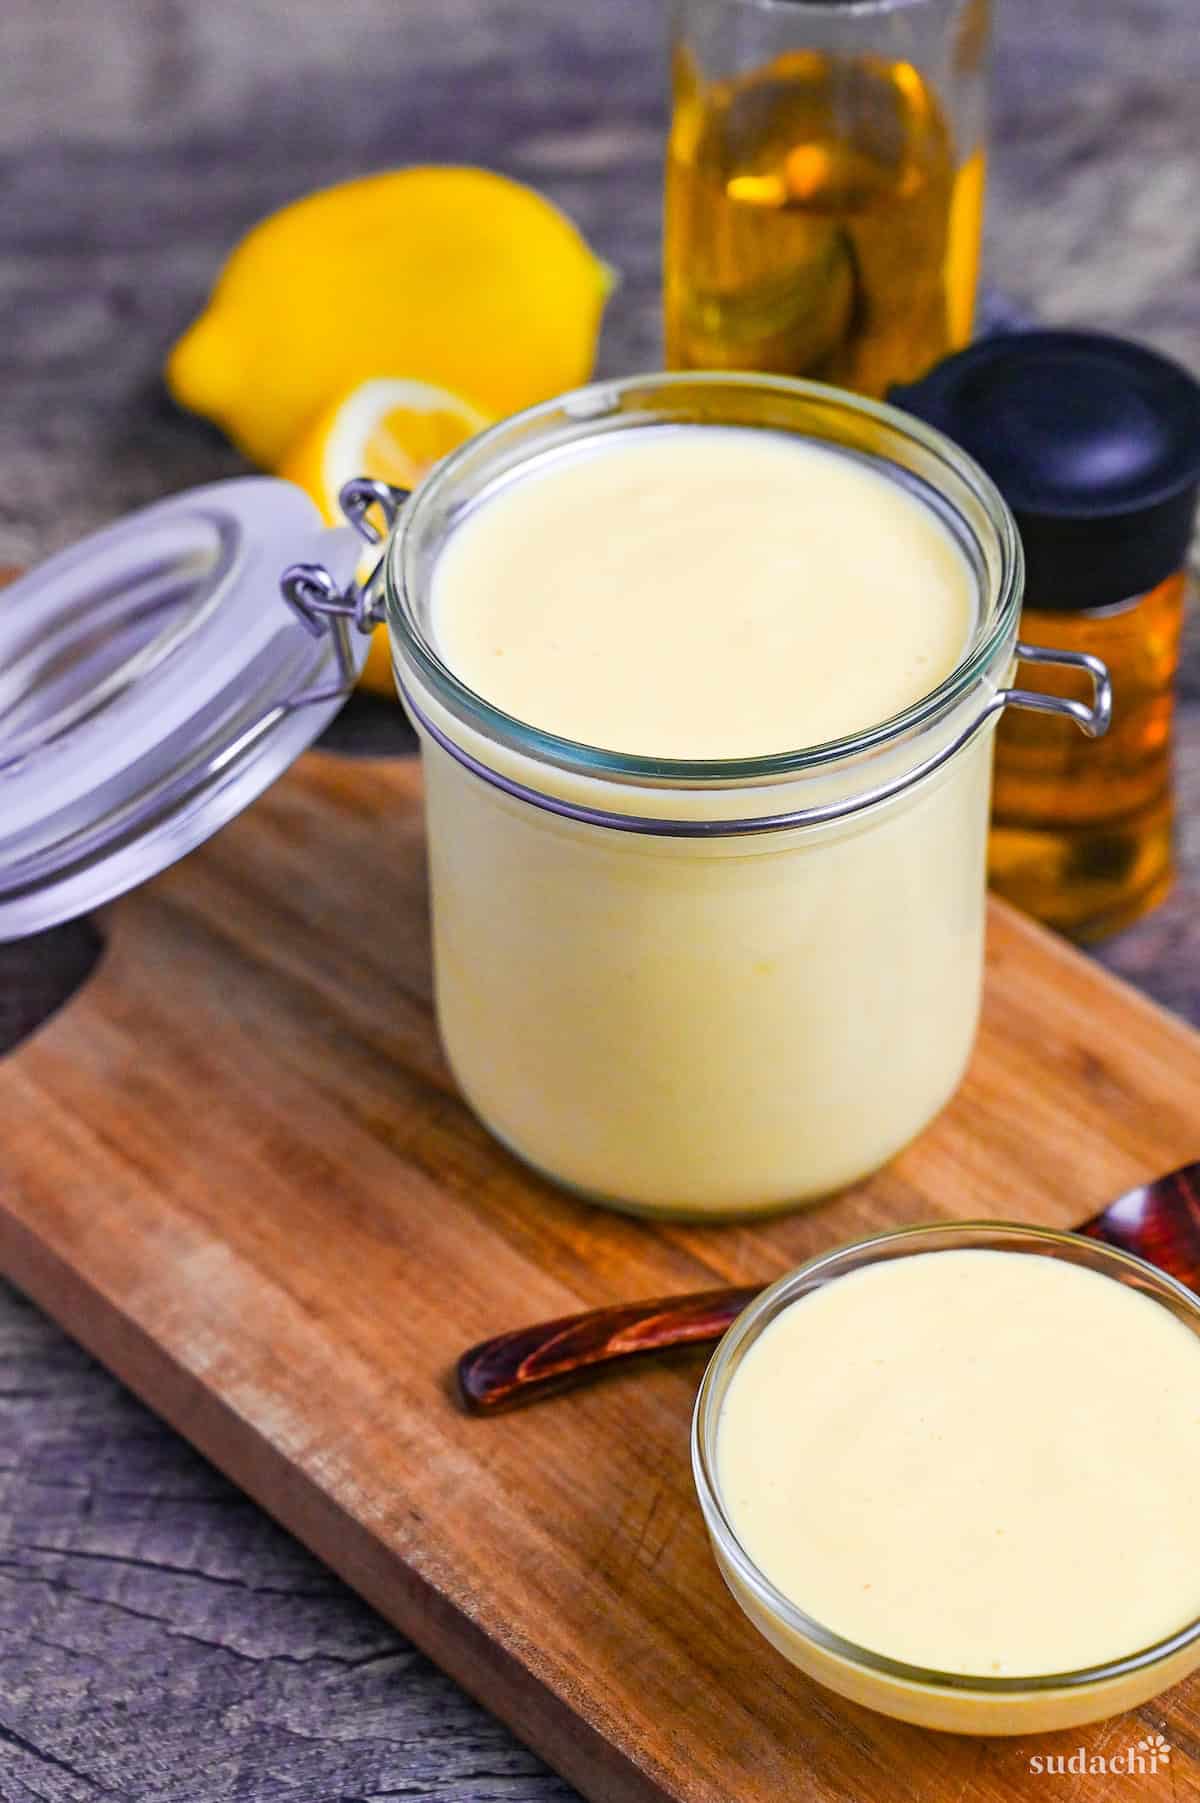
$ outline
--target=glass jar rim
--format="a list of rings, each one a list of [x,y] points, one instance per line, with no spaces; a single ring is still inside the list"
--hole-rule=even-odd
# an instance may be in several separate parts
[[[488,739],[529,758],[578,775],[648,787],[679,786],[749,787],[829,769],[899,741],[944,718],[968,696],[1014,638],[1023,585],[1023,555],[1015,522],[1003,497],[981,467],[948,437],[899,409],[832,386],[798,378],[743,372],[704,371],[641,374],[590,384],[503,419],[449,454],[423,480],[392,530],[382,564],[387,625],[423,683],[450,714]],[[527,462],[554,449],[534,436],[559,418],[583,428],[618,416],[618,429],[638,430],[653,422],[626,415],[623,404],[634,399],[689,391],[772,394],[875,423],[897,439],[910,441],[962,483],[988,520],[1000,559],[999,583],[957,664],[932,691],[871,728],[801,749],[735,759],[668,759],[614,751],[550,733],[504,711],[461,680],[445,662],[416,614],[413,548],[422,513],[433,509],[473,461],[495,457],[499,469],[503,448],[515,439],[529,442]],[[884,469],[890,460],[882,453],[874,461]]]
[[[1192,1619],[1168,1636],[1117,1658],[1067,1672],[1001,1677],[920,1667],[861,1646],[807,1615],[760,1570],[737,1536],[723,1504],[714,1458],[724,1380],[731,1362],[823,1269],[845,1263],[850,1270],[875,1262],[874,1254],[910,1241],[921,1250],[978,1249],[1023,1249],[1093,1267],[1111,1265],[1114,1277],[1122,1271],[1163,1304],[1173,1304],[1200,1337],[1200,1300],[1184,1284],[1130,1252],[1084,1235],[1016,1223],[975,1220],[911,1226],[865,1237],[818,1255],[769,1285],[739,1316],[723,1337],[706,1368],[693,1412],[691,1438],[693,1476],[705,1524],[721,1554],[759,1605],[797,1636],[848,1663],[896,1681],[931,1689],[1000,1697],[1074,1690],[1116,1679],[1161,1663],[1200,1639],[1200,1616]],[[834,1269],[825,1280],[832,1281],[846,1272]]]

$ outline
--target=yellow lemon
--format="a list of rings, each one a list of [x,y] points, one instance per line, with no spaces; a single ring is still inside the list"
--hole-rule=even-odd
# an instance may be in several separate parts
[[[331,523],[342,519],[337,497],[344,482],[356,475],[374,476],[399,487],[414,488],[431,465],[492,421],[460,395],[425,382],[384,377],[362,383],[323,412],[282,460],[279,473],[311,494]],[[376,629],[360,682],[382,694],[395,696],[385,627]]]
[[[201,316],[176,344],[167,363],[167,382],[178,403],[217,422],[252,461],[273,469],[321,410],[368,378],[395,375],[442,385],[496,416],[515,411],[586,381],[612,276],[570,221],[538,193],[495,173],[476,168],[424,166],[366,177],[317,192],[264,219],[233,251]]]

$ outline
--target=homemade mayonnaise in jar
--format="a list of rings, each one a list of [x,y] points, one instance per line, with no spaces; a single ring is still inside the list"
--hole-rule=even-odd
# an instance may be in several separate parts
[[[697,1405],[694,1452],[697,1485],[718,1562],[735,1598],[772,1644],[812,1676],[858,1702],[931,1727],[991,1734],[1077,1725],[1137,1705],[1200,1664],[1200,1577],[1193,1550],[1200,1485],[1200,1307],[1188,1290],[1129,1255],[1085,1238],[1002,1226],[948,1226],[886,1235],[824,1256],[771,1288],[737,1321],[714,1357]]]
[[[597,1199],[653,1214],[730,1215],[779,1207],[828,1193],[876,1168],[915,1135],[954,1092],[970,1053],[980,1004],[991,731],[1014,660],[1022,559],[1010,516],[986,477],[945,439],[892,411],[810,383],[724,375],[645,378],[586,390],[501,424],[444,462],[418,491],[389,547],[384,576],[397,679],[424,746],[438,1017],[446,1052],[465,1095],[499,1138],[540,1171]],[[1103,671],[1096,708],[1062,704],[1089,732],[1103,730]]]

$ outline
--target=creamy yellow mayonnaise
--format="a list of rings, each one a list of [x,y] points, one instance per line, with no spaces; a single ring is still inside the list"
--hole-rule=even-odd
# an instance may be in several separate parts
[[[1072,1671],[1131,1654],[1200,1616],[1200,1569],[1195,1556],[1195,1525],[1200,1509],[1200,1340],[1163,1305],[1101,1274],[1057,1258],[986,1250],[958,1250],[897,1258],[838,1278],[782,1311],[748,1350],[726,1390],[717,1429],[717,1481],[733,1531],[755,1564],[805,1614],[857,1645],[906,1663],[945,1672],[1014,1678]],[[1000,1710],[993,1716],[945,1725],[1008,1728]],[[893,1707],[885,1686],[875,1698],[867,1678],[859,1699]],[[1087,1719],[1086,1700],[1075,1699],[1073,1719]]]
[[[469,687],[513,716],[560,736],[614,751],[674,759],[717,760],[811,747],[880,724],[938,685],[958,661],[972,626],[975,593],[965,558],[945,525],[900,484],[845,453],[759,429],[684,426],[649,429],[602,440],[506,487],[453,532],[435,567],[431,604],[435,639],[446,662]]]
[[[515,748],[447,710],[412,667],[403,673],[416,708],[478,764],[564,806],[689,824],[744,819],[845,802],[889,782],[902,790],[893,801],[817,827],[706,837],[630,834],[552,813],[480,779],[423,730],[438,1017],[445,1048],[463,1091],[492,1131],[537,1168],[596,1197],[650,1213],[709,1215],[755,1212],[822,1195],[880,1165],[927,1123],[959,1082],[975,1034],[981,981],[990,734],[984,729],[934,778],[907,786],[912,769],[971,730],[981,704],[973,690],[919,736],[900,736],[873,755],[782,782],[627,782]],[[432,633],[442,658],[469,687],[511,715],[577,742],[658,758],[717,759],[794,749],[880,723],[934,687],[962,656],[977,610],[972,574],[953,534],[896,472],[775,432],[701,425],[624,429],[503,476],[447,533],[430,575]]]

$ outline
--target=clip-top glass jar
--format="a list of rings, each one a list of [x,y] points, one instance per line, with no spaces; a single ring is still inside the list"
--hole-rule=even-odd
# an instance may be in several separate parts
[[[425,745],[438,1012],[446,1048],[465,1093],[494,1132],[536,1168],[599,1199],[646,1213],[715,1216],[763,1211],[826,1193],[867,1173],[918,1132],[954,1090],[970,1052],[979,1006],[992,726],[1009,702],[1068,716],[1092,736],[1105,730],[1111,700],[1104,666],[1085,653],[1047,653],[1016,643],[1023,563],[1013,521],[989,479],[946,438],[902,414],[820,386],[765,376],[649,376],[580,391],[498,425],[437,467],[413,498],[373,574],[361,581],[354,533],[321,525],[313,502],[289,484],[263,477],[213,485],[156,504],[53,558],[9,589],[0,616],[0,669],[13,693],[0,721],[0,939],[29,935],[108,900],[184,855],[248,803],[315,737],[352,685],[374,623],[386,611],[400,687]],[[954,534],[973,573],[978,617],[956,668],[924,699],[856,736],[777,756],[704,762],[621,756],[548,734],[500,711],[460,682],[440,655],[430,623],[430,581],[439,553],[468,509],[566,452],[617,434],[682,424],[751,427],[841,448],[920,496]],[[1016,658],[1064,664],[1092,683],[1091,703],[1007,688]],[[394,524],[405,496],[363,479],[343,490],[342,507],[363,538],[379,539],[369,514],[377,501]]]
[[[438,1017],[446,1051],[463,1091],[494,1134],[541,1172],[596,1199],[654,1215],[728,1216],[786,1206],[837,1190],[885,1162],[937,1113],[956,1088],[971,1052],[980,1002],[992,727],[1010,702],[1067,715],[1092,736],[1106,728],[1109,697],[1104,667],[1086,655],[1048,655],[1015,643],[1023,577],[1020,545],[1008,509],[984,473],[943,436],[894,411],[815,384],[763,376],[640,377],[571,394],[495,427],[439,465],[410,502],[385,558],[386,606],[398,683],[424,747]],[[978,617],[957,667],[931,694],[891,719],[849,738],[783,755],[705,763],[624,756],[551,735],[500,711],[459,679],[440,654],[430,612],[433,569],[448,537],[472,507],[588,441],[682,423],[749,427],[791,434],[862,457],[931,505],[955,535],[974,573]],[[1019,657],[1064,663],[1086,672],[1095,690],[1090,705],[1008,688]]]

